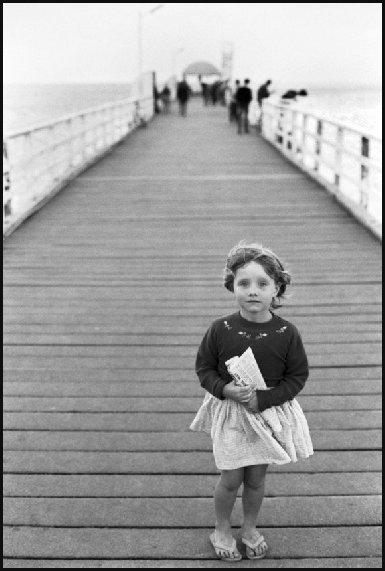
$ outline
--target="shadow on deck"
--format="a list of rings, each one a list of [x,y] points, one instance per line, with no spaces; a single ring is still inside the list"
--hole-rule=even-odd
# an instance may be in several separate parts
[[[204,394],[193,371],[196,349],[211,320],[234,309],[231,296],[221,285],[221,275],[227,251],[242,238],[261,242],[279,253],[294,273],[292,296],[279,314],[293,321],[301,330],[311,366],[311,377],[298,399],[306,413],[316,449],[312,459],[270,469],[259,524],[270,546],[269,556],[258,567],[380,567],[380,265],[381,245],[323,190],[254,133],[238,137],[223,108],[204,107],[194,100],[185,119],[174,113],[157,117],[147,128],[138,131],[72,183],[6,240],[4,257],[5,517],[5,567],[219,567],[207,537],[214,524],[212,493],[217,478],[208,437],[187,430]],[[240,505],[235,506],[234,527],[240,525]],[[231,567],[255,567],[254,562],[243,561]]]

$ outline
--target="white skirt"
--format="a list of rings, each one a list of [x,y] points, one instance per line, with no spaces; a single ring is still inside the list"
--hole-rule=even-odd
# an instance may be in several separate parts
[[[216,465],[219,470],[230,470],[249,465],[264,464],[283,464],[296,461],[303,458],[307,458],[314,453],[307,421],[304,414],[298,402],[294,399],[274,408],[277,412],[282,428],[279,432],[273,431],[258,413],[251,413],[241,404],[230,399],[221,400],[206,392],[203,402],[190,426],[191,431],[204,431],[211,436],[213,443],[213,451]]]

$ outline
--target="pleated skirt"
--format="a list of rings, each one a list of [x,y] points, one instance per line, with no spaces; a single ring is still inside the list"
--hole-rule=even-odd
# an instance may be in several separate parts
[[[260,414],[250,412],[241,404],[229,399],[221,400],[206,392],[203,402],[190,426],[191,431],[203,431],[212,437],[214,458],[218,470],[230,470],[250,465],[263,464],[284,464],[306,458],[314,453],[307,420],[296,398],[280,406],[272,407],[276,410],[281,426],[281,430],[273,430]]]

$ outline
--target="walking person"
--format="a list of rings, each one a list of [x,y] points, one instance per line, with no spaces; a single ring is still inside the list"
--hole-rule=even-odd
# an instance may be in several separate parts
[[[268,548],[265,538],[256,530],[256,521],[263,499],[266,470],[270,464],[282,464],[311,456],[313,450],[307,423],[301,408],[294,398],[303,388],[308,376],[308,362],[299,332],[294,325],[278,316],[273,310],[278,309],[291,278],[278,257],[270,250],[259,245],[241,242],[228,253],[224,273],[224,285],[234,296],[239,311],[215,320],[205,334],[199,348],[196,360],[196,371],[202,387],[207,391],[203,403],[190,426],[191,430],[206,432],[212,436],[214,459],[221,474],[215,488],[214,499],[216,519],[215,530],[209,538],[219,559],[228,562],[238,561],[242,558],[232,534],[230,519],[239,486],[243,484],[242,503],[243,509],[242,542],[246,547],[247,559],[265,558]],[[255,390],[249,386],[238,386],[229,372],[229,362],[248,351],[256,361],[268,390]],[[260,417],[269,414],[277,417],[282,431],[274,432]]]
[[[228,116],[229,118],[229,122],[234,122],[237,118],[237,108],[236,95],[238,90],[240,86],[240,81],[236,78],[234,88],[231,94],[231,96],[229,104],[229,112]]]
[[[262,113],[263,101],[271,95],[271,94],[275,92],[270,90],[270,86],[272,82],[272,80],[268,79],[265,83],[260,86],[257,91],[257,101],[260,111],[259,117],[257,125],[257,133],[261,131],[262,123]]]
[[[238,88],[236,94],[237,114],[238,134],[242,134],[243,129],[245,133],[249,133],[248,116],[249,105],[252,99],[252,94],[251,90],[249,86],[250,80],[245,78],[244,85]]]
[[[167,84],[166,84],[162,90],[160,96],[163,103],[164,112],[168,114],[170,107],[171,91]]]
[[[190,88],[184,77],[183,77],[182,81],[178,82],[176,95],[179,105],[179,112],[181,116],[187,116],[187,105],[190,95]]]

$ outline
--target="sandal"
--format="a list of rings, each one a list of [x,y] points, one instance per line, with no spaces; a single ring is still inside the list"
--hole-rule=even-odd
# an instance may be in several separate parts
[[[261,559],[265,557],[267,553],[268,547],[263,536],[258,531],[257,533],[258,535],[256,539],[253,543],[242,537],[242,541],[246,546],[246,554],[247,558],[252,560],[257,559]],[[265,544],[265,549],[261,554],[256,552],[260,550],[257,548],[261,548],[263,543]]]
[[[210,535],[210,541],[213,547],[218,558],[223,561],[228,562],[236,562],[241,560],[242,556],[238,550],[236,544],[235,538],[233,538],[233,544],[229,547],[219,543],[216,541],[215,532]]]

